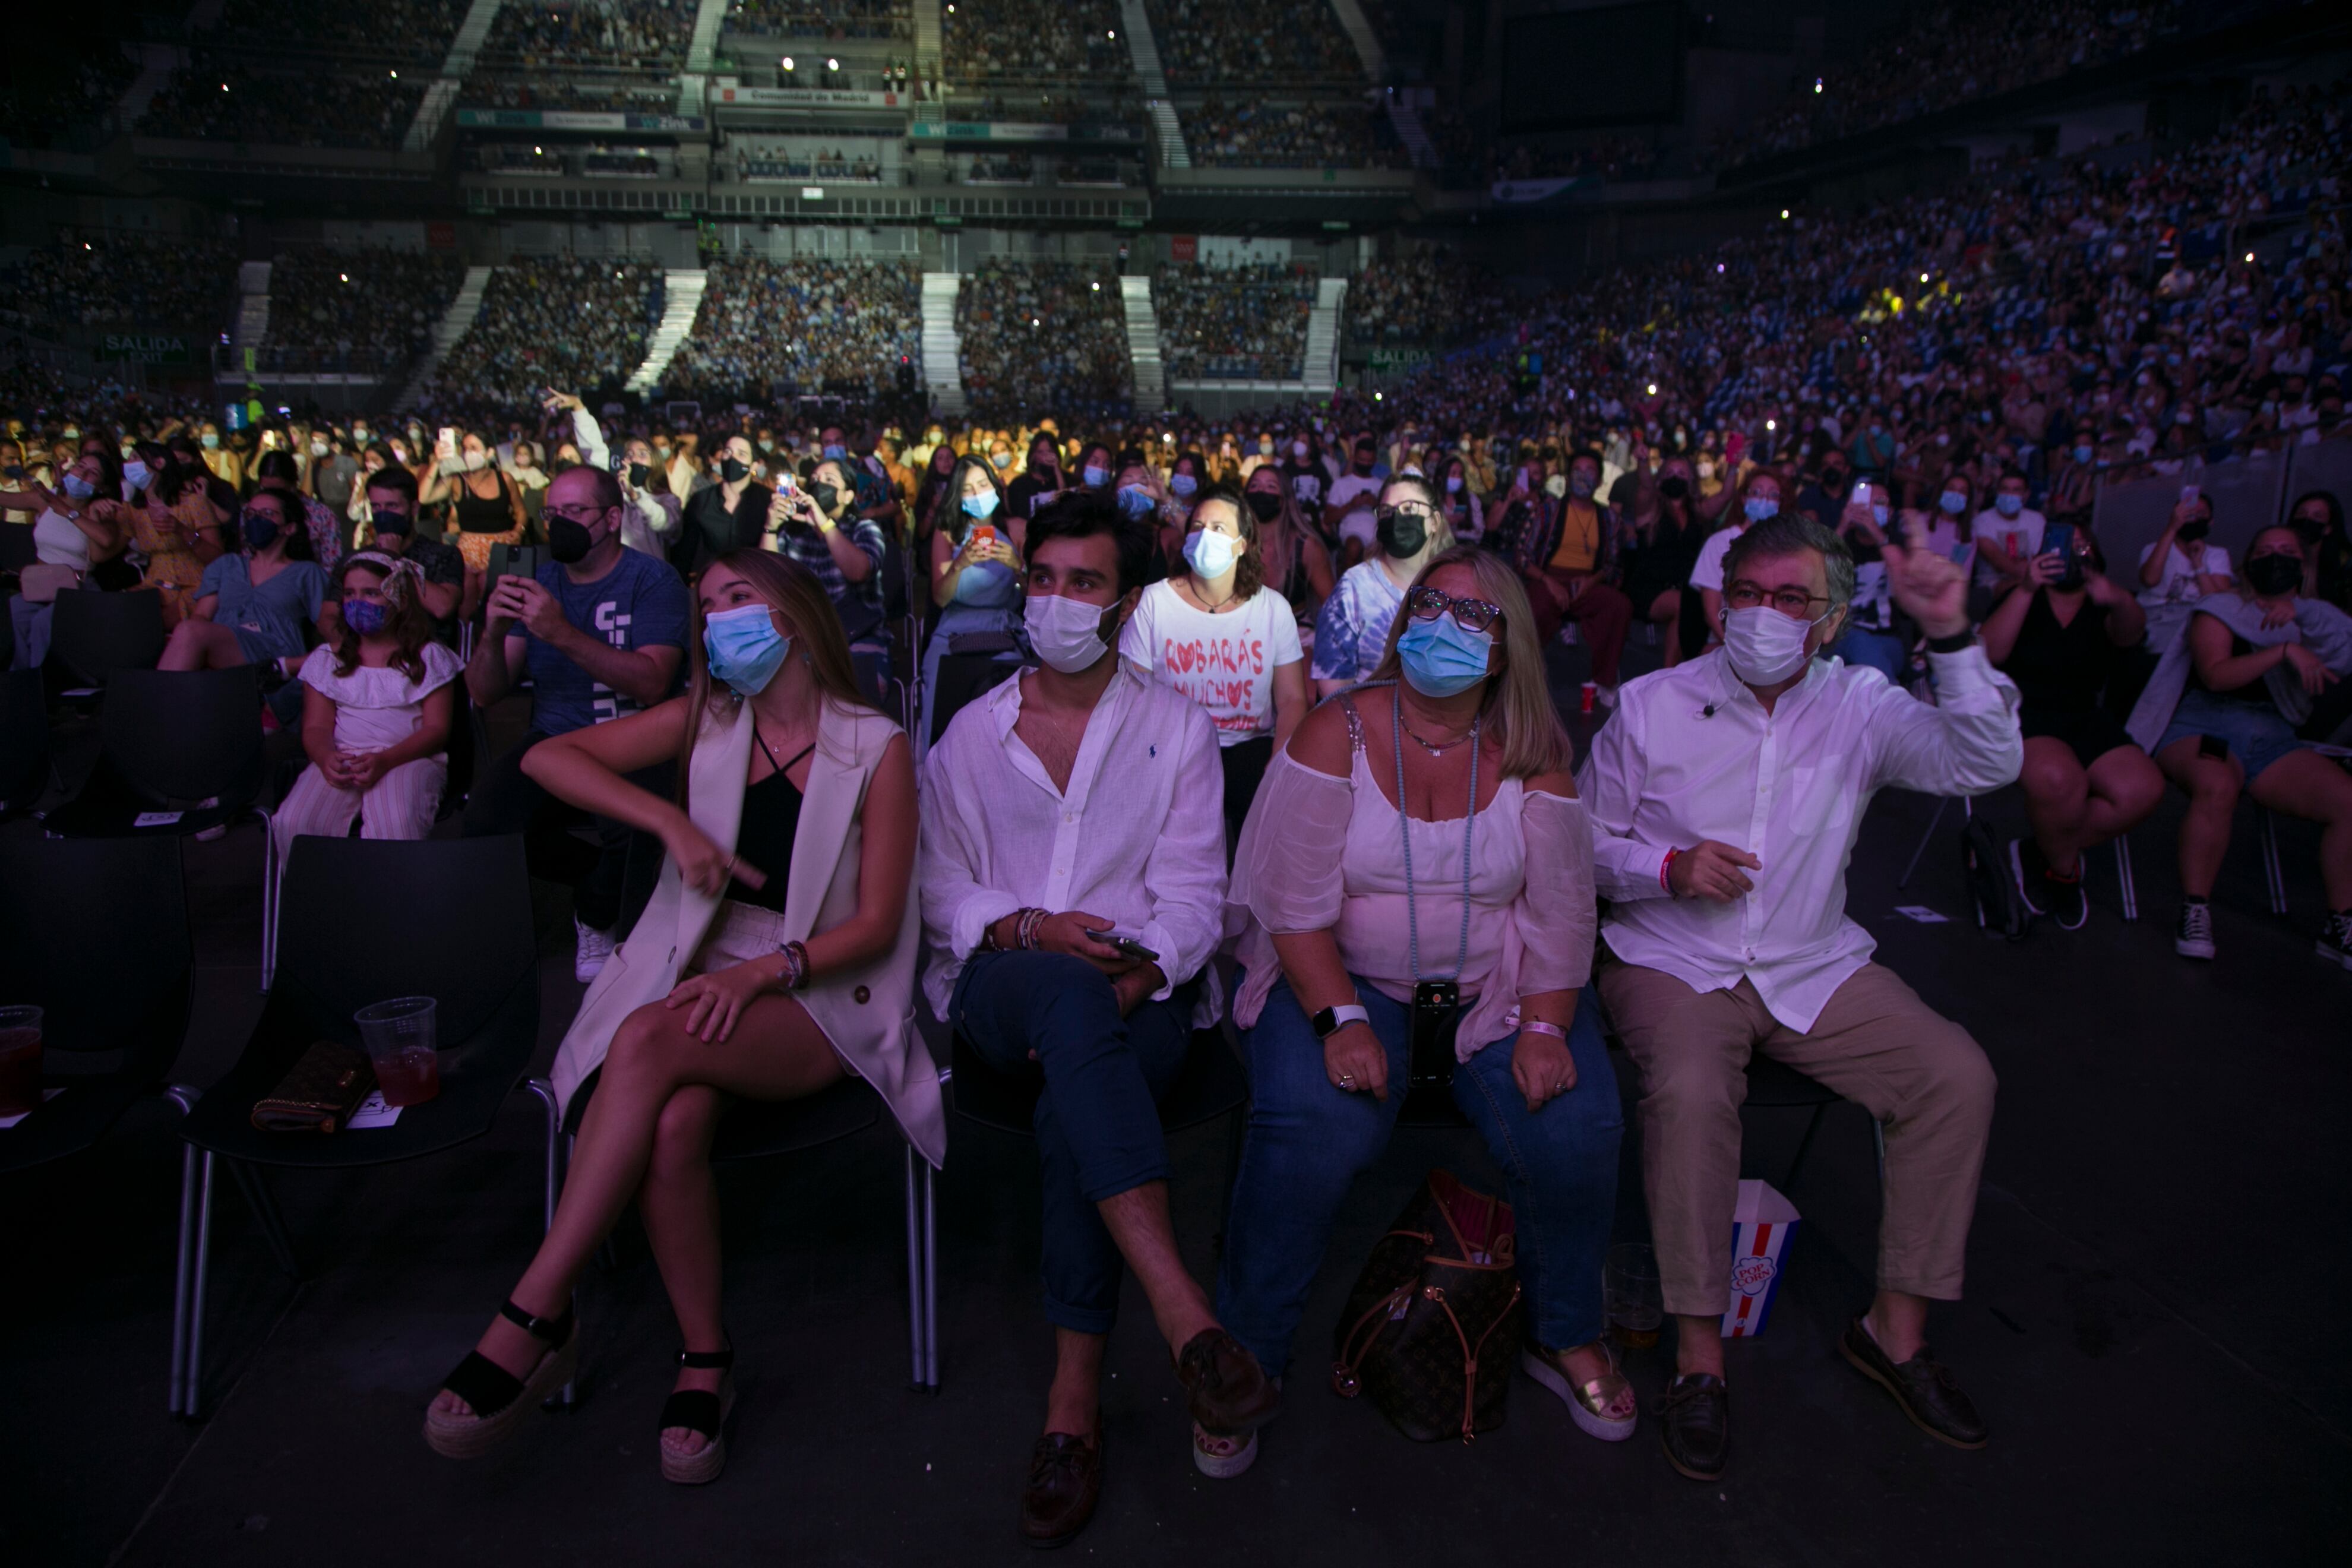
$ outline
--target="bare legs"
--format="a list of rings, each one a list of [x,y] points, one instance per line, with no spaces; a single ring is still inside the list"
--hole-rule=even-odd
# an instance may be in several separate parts
[[[2083,850],[2108,841],[2138,824],[2153,812],[2162,794],[2163,778],[2155,763],[2135,746],[2118,746],[2105,752],[2085,769],[2066,742],[2051,737],[2032,737],[2024,742],[2023,785],[2029,822],[2037,845],[2051,868],[2069,876],[2079,874]]]
[[[209,621],[190,617],[174,626],[158,660],[157,669],[171,671],[232,668],[249,663],[232,629]]]
[[[828,1041],[796,1000],[768,994],[753,1001],[725,1042],[705,1042],[686,1034],[686,1012],[651,1004],[631,1015],[615,1036],[581,1132],[552,1226],[511,1298],[537,1316],[562,1313],[583,1268],[631,1198],[637,1196],[658,1264],[689,1350],[723,1349],[716,1202],[707,1156],[725,1092],[769,1101],[804,1097],[836,1080],[844,1071]],[[520,1328],[497,1318],[478,1346],[486,1357],[520,1377],[535,1363],[543,1348]],[[680,1387],[716,1387],[717,1373],[687,1372]],[[463,1414],[464,1403],[445,1390],[434,1402],[436,1409]],[[688,1448],[699,1440],[681,1434]]]
[[[1668,668],[1678,665],[1682,658],[1682,643],[1679,626],[1683,590],[1677,587],[1662,590],[1643,611],[1649,622],[1663,628],[1664,650],[1664,666]]]
[[[1158,1328],[1174,1353],[1203,1331],[1218,1326],[1206,1295],[1183,1265],[1173,1232],[1165,1181],[1154,1181],[1102,1200],[1098,1206],[1107,1227],[1146,1292]],[[1097,1433],[1101,1372],[1108,1337],[1056,1327],[1056,1371],[1049,1394],[1045,1431],[1092,1437]]]
[[[2194,900],[2210,897],[2230,837],[2231,819],[2243,780],[2243,770],[2234,757],[2214,758],[2201,754],[2198,739],[2185,738],[2162,749],[2157,759],[2164,773],[2189,796],[2179,839],[2179,865],[2184,893]]]

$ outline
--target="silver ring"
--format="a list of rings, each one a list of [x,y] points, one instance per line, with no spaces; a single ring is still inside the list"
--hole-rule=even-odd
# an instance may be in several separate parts
[[[1355,1086],[1352,1075],[1343,1074],[1339,1079],[1340,1086],[1345,1089],[1352,1089]]]

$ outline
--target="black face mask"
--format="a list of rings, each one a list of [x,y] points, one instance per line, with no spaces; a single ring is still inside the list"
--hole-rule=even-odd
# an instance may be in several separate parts
[[[1843,469],[1828,468],[1823,470],[1820,481],[1821,487],[1825,493],[1833,497],[1843,495],[1846,489],[1848,477]]]
[[[373,527],[379,536],[404,536],[412,531],[415,520],[405,512],[376,510],[372,513]]]
[[[1258,490],[1245,492],[1244,499],[1255,517],[1262,523],[1271,522],[1280,516],[1283,509],[1283,500],[1280,494]]]
[[[242,529],[247,547],[255,552],[265,551],[278,539],[284,526],[276,519],[257,511],[247,510],[241,518]]]
[[[1360,475],[1368,475],[1371,472],[1374,463],[1372,454],[1359,452],[1353,458],[1354,471]]]
[[[631,462],[628,468],[628,478],[632,488],[644,489],[648,485],[652,475],[652,469],[650,464],[636,462]]]
[[[2304,579],[2304,564],[2300,556],[2275,553],[2251,558],[2245,563],[2245,577],[2258,595],[2275,596],[2298,591]]]
[[[729,483],[740,483],[750,473],[747,464],[730,456],[722,458],[719,468],[722,479]]]
[[[831,514],[841,493],[839,488],[829,483],[815,483],[809,486],[808,492],[821,511]]]
[[[546,517],[551,557],[559,563],[572,564],[583,560],[591,551],[593,542],[588,528],[573,520],[551,514]]]
[[[1383,552],[1392,559],[1408,559],[1421,552],[1427,542],[1428,531],[1426,523],[1419,514],[1392,509],[1381,509],[1376,514],[1378,542]]]
[[[2177,531],[2177,538],[2182,542],[2194,542],[2203,540],[2210,532],[2210,518],[2199,518],[2183,522]]]
[[[1687,496],[1689,488],[1687,480],[1678,476],[1670,476],[1659,481],[1659,493],[1667,500],[1681,500]]]

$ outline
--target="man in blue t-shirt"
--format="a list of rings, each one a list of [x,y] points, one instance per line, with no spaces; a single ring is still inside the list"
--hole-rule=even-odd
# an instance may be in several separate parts
[[[600,468],[578,467],[559,475],[548,489],[542,511],[553,560],[530,579],[508,574],[493,584],[485,605],[487,625],[466,672],[468,691],[477,708],[487,709],[506,695],[527,669],[532,684],[532,724],[520,744],[485,768],[471,795],[463,824],[467,837],[525,832],[534,872],[574,888],[575,973],[583,984],[599,972],[651,894],[661,861],[658,844],[622,822],[595,817],[600,847],[590,865],[565,828],[578,817],[523,772],[523,758],[540,742],[657,704],[677,689],[688,622],[688,591],[676,571],[656,557],[625,549],[619,537],[625,501],[615,477]],[[667,765],[630,776],[633,783],[667,796]]]

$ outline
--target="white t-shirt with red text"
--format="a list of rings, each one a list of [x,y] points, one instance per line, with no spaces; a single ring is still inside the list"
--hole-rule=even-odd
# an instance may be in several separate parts
[[[1119,655],[1145,677],[1188,694],[1208,712],[1222,747],[1234,745],[1274,731],[1273,674],[1276,668],[1304,659],[1294,612],[1280,594],[1263,588],[1233,609],[1211,616],[1185,603],[1170,579],[1146,586],[1120,637]]]

